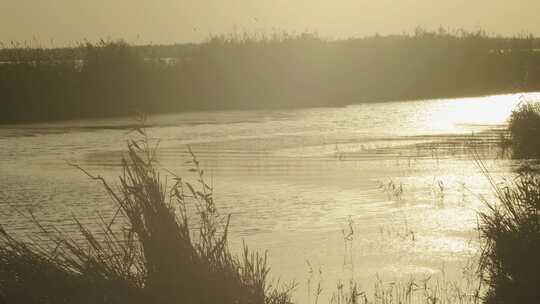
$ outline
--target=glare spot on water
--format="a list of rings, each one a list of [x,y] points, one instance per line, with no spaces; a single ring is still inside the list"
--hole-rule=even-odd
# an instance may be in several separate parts
[[[448,133],[462,132],[467,130],[467,127],[474,126],[490,125],[493,126],[504,124],[510,116],[512,109],[522,100],[519,95],[511,94],[509,95],[503,95],[480,98],[467,98],[456,100],[453,102],[446,102],[446,100],[439,101],[437,106],[433,107],[427,118],[432,130]],[[536,97],[528,94],[527,98],[534,98]]]

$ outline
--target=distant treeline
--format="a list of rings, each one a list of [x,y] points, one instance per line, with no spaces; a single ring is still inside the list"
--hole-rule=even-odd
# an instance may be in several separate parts
[[[540,90],[540,41],[532,36],[512,37],[494,37],[481,32],[455,32],[418,30],[413,34],[409,34],[330,41],[313,34],[234,35],[214,37],[204,43],[162,46],[131,46],[121,41],[102,41],[94,44],[86,43],[74,48],[45,49],[26,47],[13,43],[0,50],[0,123],[10,123],[124,115],[131,115],[138,112],[155,113],[197,110],[252,109],[317,106],[340,106],[354,103],[476,95],[507,92]]]

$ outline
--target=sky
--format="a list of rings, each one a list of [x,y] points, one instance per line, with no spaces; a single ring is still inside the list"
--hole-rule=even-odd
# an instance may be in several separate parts
[[[366,36],[376,34],[396,34],[413,31],[418,26],[434,30],[441,26],[450,29],[463,28],[469,30],[483,29],[490,33],[506,35],[529,33],[540,36],[540,25],[537,14],[540,10],[540,0],[370,0],[197,0],[11,0],[0,0],[0,42],[25,41],[43,46],[60,46],[73,45],[86,39],[92,41],[102,39],[123,39],[136,44],[165,44],[203,41],[212,35],[248,32],[252,33],[280,31],[297,32],[318,32],[323,38],[334,39]]]

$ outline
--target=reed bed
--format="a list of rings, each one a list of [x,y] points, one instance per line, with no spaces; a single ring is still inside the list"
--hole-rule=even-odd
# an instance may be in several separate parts
[[[129,116],[137,112],[164,113],[199,110],[291,108],[322,106],[342,106],[357,103],[480,95],[510,92],[534,91],[540,89],[540,65],[539,40],[531,36],[505,37],[490,36],[483,32],[447,31],[443,29],[432,31],[419,29],[412,34],[367,37],[342,40],[327,40],[314,33],[300,33],[238,34],[215,36],[200,44],[134,46],[122,41],[85,42],[73,48],[47,49],[29,44],[7,44],[0,48],[0,95],[4,111],[0,112],[0,123],[13,123],[95,117]]]

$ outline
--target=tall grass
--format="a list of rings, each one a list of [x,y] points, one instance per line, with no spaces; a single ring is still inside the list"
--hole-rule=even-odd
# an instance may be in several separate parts
[[[83,170],[89,177],[102,183],[118,208],[117,214],[111,219],[101,221],[99,231],[89,230],[76,220],[82,241],[55,229],[42,226],[36,221],[42,232],[28,242],[17,240],[2,229],[0,235],[0,303],[232,303],[256,303],[281,304],[290,303],[290,292],[293,286],[286,286],[282,289],[272,285],[268,277],[269,269],[266,256],[250,251],[246,246],[240,257],[232,255],[227,244],[229,217],[220,215],[214,203],[212,189],[204,180],[204,174],[196,158],[192,158],[193,170],[198,176],[197,184],[193,185],[175,176],[170,185],[161,176],[156,168],[155,152],[146,139],[130,141],[125,158],[122,163],[124,170],[117,189],[98,176],[94,176]],[[196,211],[195,224],[188,210],[191,206]]]
[[[536,158],[540,157],[540,103],[523,103],[513,110],[509,121],[510,145],[512,148],[515,156],[519,158]]]
[[[480,215],[482,220],[480,228],[484,242],[484,246],[480,265],[489,286],[489,291],[486,297],[486,303],[537,303],[540,298],[540,292],[538,288],[540,280],[540,204],[540,177],[534,168],[527,165],[521,167],[516,178],[505,185],[493,185],[498,201],[494,203],[487,203],[488,210]],[[508,126],[509,136],[507,143],[512,148],[513,156],[520,158],[540,158],[540,103],[522,103],[512,112]]]
[[[489,287],[485,300],[486,304],[505,303],[538,303],[540,296],[540,258],[540,176],[533,167],[526,165],[519,169],[516,178],[512,181],[502,185],[497,185],[491,180],[497,199],[494,203],[487,202],[488,210],[480,214],[481,222],[480,230],[484,245],[481,257],[480,265],[484,278]],[[540,103],[521,103],[512,113],[508,124],[509,138],[507,142],[512,149],[513,155],[518,158],[540,158]],[[489,178],[487,171],[480,161],[479,166]]]
[[[487,203],[488,210],[480,214],[481,222],[480,229],[484,244],[480,266],[485,275],[485,279],[489,286],[489,290],[485,302],[489,304],[494,303],[537,303],[540,298],[540,289],[538,288],[540,281],[540,176],[530,171],[523,171],[509,184],[495,187],[498,200],[496,203]]]
[[[137,112],[154,113],[194,110],[256,109],[318,106],[340,106],[354,103],[489,94],[504,92],[536,90],[540,89],[540,53],[536,51],[540,42],[532,37],[492,37],[481,32],[477,33],[417,30],[413,35],[378,36],[343,40],[326,40],[312,33],[237,34],[213,37],[206,42],[196,45],[150,46],[131,46],[121,41],[102,41],[94,44],[84,43],[75,48],[49,50],[14,44],[0,51],[0,96],[4,111],[0,111],[0,123],[127,115]]]

